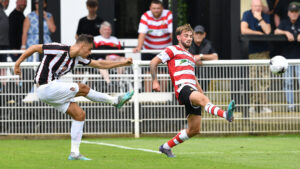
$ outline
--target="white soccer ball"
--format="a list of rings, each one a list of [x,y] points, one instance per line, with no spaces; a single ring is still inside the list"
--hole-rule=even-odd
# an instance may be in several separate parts
[[[270,71],[274,74],[278,74],[276,75],[284,73],[287,70],[288,66],[288,62],[285,57],[278,55],[276,57],[275,55],[272,59],[271,57],[270,64]]]

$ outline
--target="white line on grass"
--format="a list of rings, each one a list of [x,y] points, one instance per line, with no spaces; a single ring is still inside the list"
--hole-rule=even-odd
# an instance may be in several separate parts
[[[136,150],[140,151],[149,152],[160,154],[161,154],[161,152],[148,149],[138,148],[127,147],[125,146],[112,144],[100,142],[83,141],[82,141],[82,143],[90,144],[94,144],[107,146],[121,148],[121,149]]]

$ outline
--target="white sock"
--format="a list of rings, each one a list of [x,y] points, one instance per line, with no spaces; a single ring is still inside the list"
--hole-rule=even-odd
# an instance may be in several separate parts
[[[106,103],[115,104],[118,102],[118,98],[117,97],[113,97],[108,95],[104,93],[98,92],[92,89],[90,89],[89,93],[85,97],[90,100],[96,102],[102,102]]]
[[[163,148],[166,149],[170,149],[172,148],[168,145],[167,141],[165,144],[164,142]]]
[[[78,121],[74,120],[72,121],[71,132],[71,152],[75,153],[75,155],[79,155],[80,154],[79,149],[82,137],[83,131],[83,129],[84,121]]]

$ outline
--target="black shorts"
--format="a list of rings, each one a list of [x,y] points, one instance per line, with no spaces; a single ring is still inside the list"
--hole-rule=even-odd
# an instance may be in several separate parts
[[[185,105],[186,112],[186,116],[188,116],[190,114],[200,115],[201,117],[201,106],[197,106],[197,107],[192,105],[190,100],[189,98],[191,94],[193,91],[197,91],[197,90],[189,86],[184,86],[181,90],[179,94],[179,101],[183,104]]]

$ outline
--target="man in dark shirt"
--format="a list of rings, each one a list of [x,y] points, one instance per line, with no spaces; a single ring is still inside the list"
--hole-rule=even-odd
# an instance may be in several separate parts
[[[21,49],[22,34],[23,28],[23,24],[25,17],[23,13],[27,5],[27,0],[17,0],[16,4],[16,8],[10,13],[9,18],[9,45],[10,49]],[[19,55],[15,54],[14,54],[12,55],[11,56],[13,61],[15,61],[17,60]]]
[[[288,9],[288,18],[281,21],[279,27],[275,30],[275,34],[282,34],[286,36],[289,42],[285,43],[282,47],[282,55],[286,57],[288,59],[299,59],[300,53],[300,27],[299,8],[296,4],[292,3],[290,3]],[[284,73],[285,81],[284,90],[285,88],[286,94],[286,98],[288,105],[288,111],[295,111],[294,98],[293,92],[294,88],[293,82],[294,72],[296,75],[298,80],[298,84],[300,84],[300,66],[298,65],[290,65],[286,73]]]
[[[211,43],[210,41],[206,39],[206,34],[205,29],[203,26],[199,25],[197,25],[194,29],[193,41],[190,48],[189,47],[189,52],[195,56],[200,58],[202,59],[195,63],[198,65],[200,65],[203,63],[200,61],[205,60],[216,60],[218,59],[218,55],[214,48],[213,48]],[[211,77],[212,70],[208,67],[200,69],[205,71],[196,71],[196,74],[198,77],[206,79],[207,78],[211,78],[212,76]],[[207,91],[209,83],[209,80],[201,80],[200,84],[201,84],[202,89],[205,91]]]
[[[267,96],[266,92],[270,86],[270,81],[265,79],[267,79],[270,77],[269,68],[265,67],[250,66],[250,79],[255,79],[250,81],[250,86],[252,91],[259,91],[256,93],[251,93],[250,96],[251,106],[249,110],[250,113],[258,112],[265,113],[271,113],[272,111],[270,108],[266,107],[267,103]],[[271,33],[271,29],[270,20],[268,15],[262,12],[262,0],[251,0],[251,10],[245,11],[242,18],[241,25],[241,33],[251,35],[262,35]],[[249,42],[249,56],[248,54],[249,59],[269,59],[270,55],[269,44],[265,42],[255,42],[251,41],[253,42]],[[261,104],[265,107],[254,107],[259,104]]]
[[[206,39],[206,34],[205,29],[203,26],[199,25],[194,28],[194,38],[191,47],[189,48],[189,52],[194,55],[200,55],[198,56],[202,59],[200,60],[216,60],[218,59],[218,55],[214,48],[213,48],[211,43],[210,41]]]
[[[76,34],[76,40],[78,36],[82,34],[88,34],[94,36],[99,35],[99,30],[100,26],[103,21],[104,20],[97,15],[98,5],[98,1],[96,0],[87,0],[86,4],[88,11],[88,15],[80,19],[79,22]]]
[[[0,0],[0,33],[0,50],[4,50],[8,48],[9,44],[8,35],[9,27],[8,18],[4,10],[7,9],[9,2],[9,0]],[[6,62],[7,55],[1,55],[0,53],[0,62]]]

